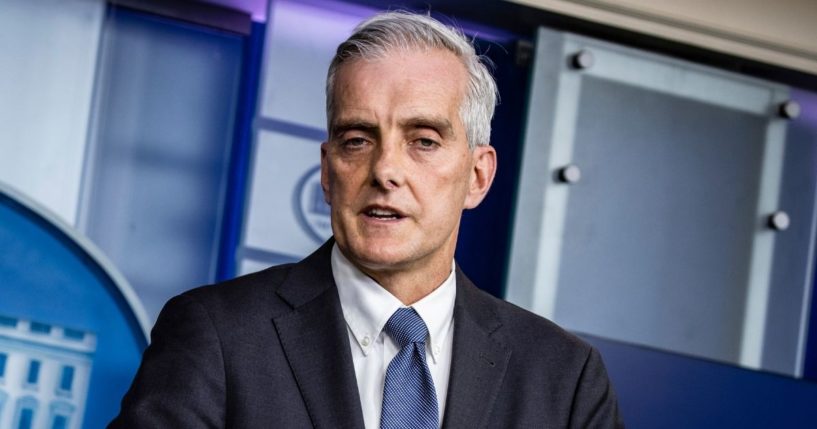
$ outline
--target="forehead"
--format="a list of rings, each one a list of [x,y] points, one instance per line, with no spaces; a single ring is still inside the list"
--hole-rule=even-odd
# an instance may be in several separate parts
[[[467,85],[468,77],[464,64],[454,53],[441,49],[403,50],[391,51],[375,59],[355,59],[341,65],[336,73],[333,103],[335,107],[333,120],[345,115],[367,113],[381,116],[387,112],[394,115],[407,114],[413,111],[424,114],[429,113],[458,113]]]

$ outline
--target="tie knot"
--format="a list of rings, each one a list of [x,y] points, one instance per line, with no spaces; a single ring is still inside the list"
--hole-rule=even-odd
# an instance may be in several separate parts
[[[401,348],[411,343],[424,343],[428,333],[427,327],[422,319],[416,311],[412,308],[399,308],[389,319],[384,328],[387,334],[398,343]]]

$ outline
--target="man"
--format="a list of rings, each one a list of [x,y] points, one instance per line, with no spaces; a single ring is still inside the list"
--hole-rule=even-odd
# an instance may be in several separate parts
[[[597,351],[548,321],[479,291],[453,263],[461,211],[478,206],[489,190],[496,170],[496,152],[488,143],[496,93],[495,82],[463,35],[426,16],[403,13],[384,13],[362,23],[339,48],[327,74],[328,141],[321,146],[321,182],[330,211],[334,238],[300,263],[275,267],[218,285],[193,290],[171,300],[160,315],[133,386],[123,400],[121,413],[110,427],[241,427],[414,428],[621,427],[616,400]]]

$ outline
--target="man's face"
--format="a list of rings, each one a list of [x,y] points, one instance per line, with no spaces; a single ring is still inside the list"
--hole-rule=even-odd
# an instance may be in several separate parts
[[[466,67],[451,53],[441,50],[416,52],[395,52],[375,61],[356,60],[341,66],[336,75],[334,99],[334,115],[330,120],[329,140],[321,146],[321,180],[326,200],[330,204],[332,227],[338,246],[351,261],[367,271],[401,271],[434,267],[449,270],[454,251],[462,209],[476,207],[487,192],[494,175],[495,155],[493,148],[485,146],[469,150],[459,111],[467,81]]]

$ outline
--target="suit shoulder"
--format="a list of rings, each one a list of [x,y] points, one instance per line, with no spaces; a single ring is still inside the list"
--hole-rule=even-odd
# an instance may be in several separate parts
[[[233,307],[250,308],[262,303],[269,303],[273,298],[277,289],[285,280],[294,264],[284,264],[275,266],[256,272],[218,283],[198,287],[184,292],[181,296],[199,303],[208,308],[218,307],[216,308]]]
[[[501,324],[503,335],[515,350],[524,349],[530,352],[555,352],[563,355],[568,354],[575,355],[579,359],[585,359],[593,347],[573,333],[569,332],[552,321],[514,304],[498,298],[480,290],[478,293],[490,304]]]

